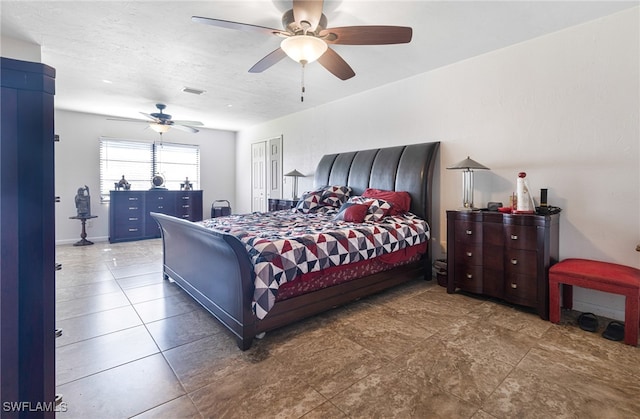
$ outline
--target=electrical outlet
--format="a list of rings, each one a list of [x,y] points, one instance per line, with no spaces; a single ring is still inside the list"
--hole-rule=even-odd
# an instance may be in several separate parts
[[[87,228],[92,228],[93,226],[93,221],[91,220],[87,220],[86,225]]]

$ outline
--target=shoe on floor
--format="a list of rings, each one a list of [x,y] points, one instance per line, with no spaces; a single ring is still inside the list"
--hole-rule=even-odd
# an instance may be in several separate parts
[[[598,328],[598,320],[596,316],[592,313],[582,313],[577,320],[579,327],[584,330],[591,332],[595,332]]]
[[[619,321],[611,321],[605,330],[601,335],[605,338],[614,341],[622,341],[624,338],[624,323]]]

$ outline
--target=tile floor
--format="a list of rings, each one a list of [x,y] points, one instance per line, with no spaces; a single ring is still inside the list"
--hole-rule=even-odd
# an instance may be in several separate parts
[[[160,239],[118,244],[98,243],[88,247],[57,246],[57,259],[64,267],[57,275],[57,327],[63,328],[63,336],[57,339],[57,392],[62,394],[68,411],[59,413],[58,418],[221,418],[374,418],[530,418],[640,418],[640,349],[603,339],[599,333],[584,332],[575,325],[575,313],[564,313],[564,324],[553,325],[529,313],[491,301],[459,294],[449,295],[433,281],[416,281],[268,334],[243,353],[223,328],[174,284],[162,280],[161,268],[162,250]]]

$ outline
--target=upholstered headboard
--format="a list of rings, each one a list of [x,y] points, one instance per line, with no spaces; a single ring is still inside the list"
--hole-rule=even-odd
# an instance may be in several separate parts
[[[331,185],[346,185],[352,188],[352,195],[359,195],[368,187],[386,190],[401,191],[407,191],[411,196],[411,212],[432,223],[431,213],[432,201],[432,184],[433,174],[439,142],[425,143],[324,155],[319,162],[315,172],[314,183],[316,187]]]

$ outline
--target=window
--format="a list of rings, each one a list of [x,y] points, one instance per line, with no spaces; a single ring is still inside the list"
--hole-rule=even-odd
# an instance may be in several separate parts
[[[164,188],[178,191],[187,178],[194,189],[199,189],[200,162],[199,157],[199,146],[169,143],[162,143],[158,144],[140,141],[115,139],[100,137],[100,192],[101,202],[109,202],[109,191],[114,189],[116,183],[124,176],[131,185],[131,190],[147,190],[151,188],[151,180],[154,174],[162,174],[165,180]]]
[[[167,143],[161,144],[155,144],[155,160],[156,168],[155,173],[162,174],[165,180],[165,187],[171,190],[179,190],[181,185],[185,183],[186,177],[192,185],[193,189],[199,189],[199,146]]]

